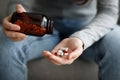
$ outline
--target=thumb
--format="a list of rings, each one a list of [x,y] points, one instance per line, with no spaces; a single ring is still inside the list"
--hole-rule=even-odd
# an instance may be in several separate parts
[[[26,12],[26,11],[22,5],[21,4],[17,4],[16,7],[16,11],[19,13]]]
[[[71,60],[69,59],[74,59],[74,60],[78,58],[82,53],[80,50],[77,49],[75,50],[68,55],[68,59]]]

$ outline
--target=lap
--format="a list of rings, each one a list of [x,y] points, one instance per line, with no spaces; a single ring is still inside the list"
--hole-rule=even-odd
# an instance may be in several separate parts
[[[12,50],[10,49],[14,49],[18,50],[16,49],[23,50],[20,52],[22,52],[29,57],[27,57],[27,60],[29,60],[40,57],[41,56],[41,52],[44,50],[53,50],[51,49],[55,47],[54,46],[60,41],[60,38],[56,30],[53,34],[54,35],[46,35],[42,37],[26,36],[28,37],[24,40],[19,42],[13,42],[6,38],[0,30],[0,44],[1,42],[0,47],[1,49]],[[103,53],[102,51],[105,51],[109,49],[110,50],[114,51],[117,50],[115,51],[119,50],[120,44],[119,39],[120,41],[120,35],[119,37],[120,31],[120,27],[117,26],[114,30],[111,31],[101,39],[97,42],[92,45],[92,46],[85,50],[81,56],[82,57],[93,60],[95,60],[98,56],[100,52]]]
[[[0,49],[2,50],[0,55],[2,55],[2,53],[5,54],[14,55],[13,53],[17,53],[16,54],[14,54],[19,56],[21,55],[25,55],[25,57],[27,61],[33,59],[40,57],[43,50],[49,50],[49,51],[53,49],[56,44],[60,41],[60,38],[57,31],[55,29],[52,35],[46,35],[42,37],[28,36],[22,41],[18,42],[13,42],[6,37],[3,33],[1,29],[0,30]],[[19,51],[19,54],[18,53]]]
[[[105,54],[106,56],[106,52],[107,53],[112,56],[120,56],[120,52],[119,54],[120,50],[119,48],[120,46],[120,40],[119,42],[120,38],[120,27],[118,26],[116,27],[102,38],[97,42],[92,45],[92,46],[85,50],[81,56],[81,57],[91,60],[98,62],[96,61],[100,60]]]
[[[33,36],[29,37],[31,36],[28,37],[27,42],[26,48],[27,48],[25,52],[27,53],[25,54],[29,53],[29,59],[28,60],[34,59],[40,57],[43,50],[46,50],[51,51],[59,42],[60,41],[60,37],[58,35],[54,34],[52,35],[46,35],[42,37],[34,37],[33,39]]]

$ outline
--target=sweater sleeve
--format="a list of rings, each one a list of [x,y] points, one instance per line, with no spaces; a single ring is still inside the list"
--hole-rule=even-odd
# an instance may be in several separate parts
[[[119,13],[118,9],[119,10],[118,8],[119,4],[119,0],[98,0],[97,5],[97,14],[93,21],[83,29],[72,34],[70,37],[76,37],[83,41],[84,46],[84,50],[89,47],[94,43],[100,39],[110,31],[115,28],[113,27],[116,25],[118,18],[118,11]]]

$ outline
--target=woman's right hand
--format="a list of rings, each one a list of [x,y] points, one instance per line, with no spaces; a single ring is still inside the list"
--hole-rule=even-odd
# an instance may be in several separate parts
[[[11,16],[7,16],[9,17],[5,17],[3,20],[3,24],[2,22],[3,28],[2,26],[3,32],[10,40],[15,41],[19,41],[23,40],[26,36],[25,34],[17,32],[15,32],[20,30],[20,26],[15,24],[13,24],[10,22],[11,18]],[[22,6],[22,5],[19,4],[16,6],[16,10],[18,13],[25,12],[25,10]]]

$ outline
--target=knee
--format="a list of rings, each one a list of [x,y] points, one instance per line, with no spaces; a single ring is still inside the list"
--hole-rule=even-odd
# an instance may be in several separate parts
[[[99,48],[100,54],[102,57],[100,58],[105,59],[106,59],[114,63],[114,64],[117,63],[118,64],[119,63],[120,65],[120,59],[119,61],[120,55],[120,41],[119,43],[120,37],[119,35],[120,31],[120,27],[118,30],[116,27],[116,29],[107,34],[104,38],[100,40]]]
[[[120,40],[119,42],[120,38],[120,35],[119,37],[120,32],[120,28],[117,29],[116,27],[116,29],[107,34],[101,41],[101,46],[102,44],[103,48],[108,49],[110,51],[112,51],[116,53],[116,52],[119,53],[120,49],[119,50],[120,46]]]
[[[12,61],[16,59],[18,60],[18,59],[21,54],[19,53],[17,52],[19,52],[15,45],[13,43],[13,45],[8,43],[8,45],[6,41],[5,45],[3,41],[1,45],[0,43],[0,62],[8,62]],[[4,45],[3,46],[3,44],[4,44]]]
[[[15,42],[13,42],[6,38],[4,35],[0,34],[0,39],[1,37],[0,42],[0,63],[6,63],[16,60],[21,60],[19,59],[23,60],[24,56],[25,57],[21,49],[20,48],[19,44]]]

